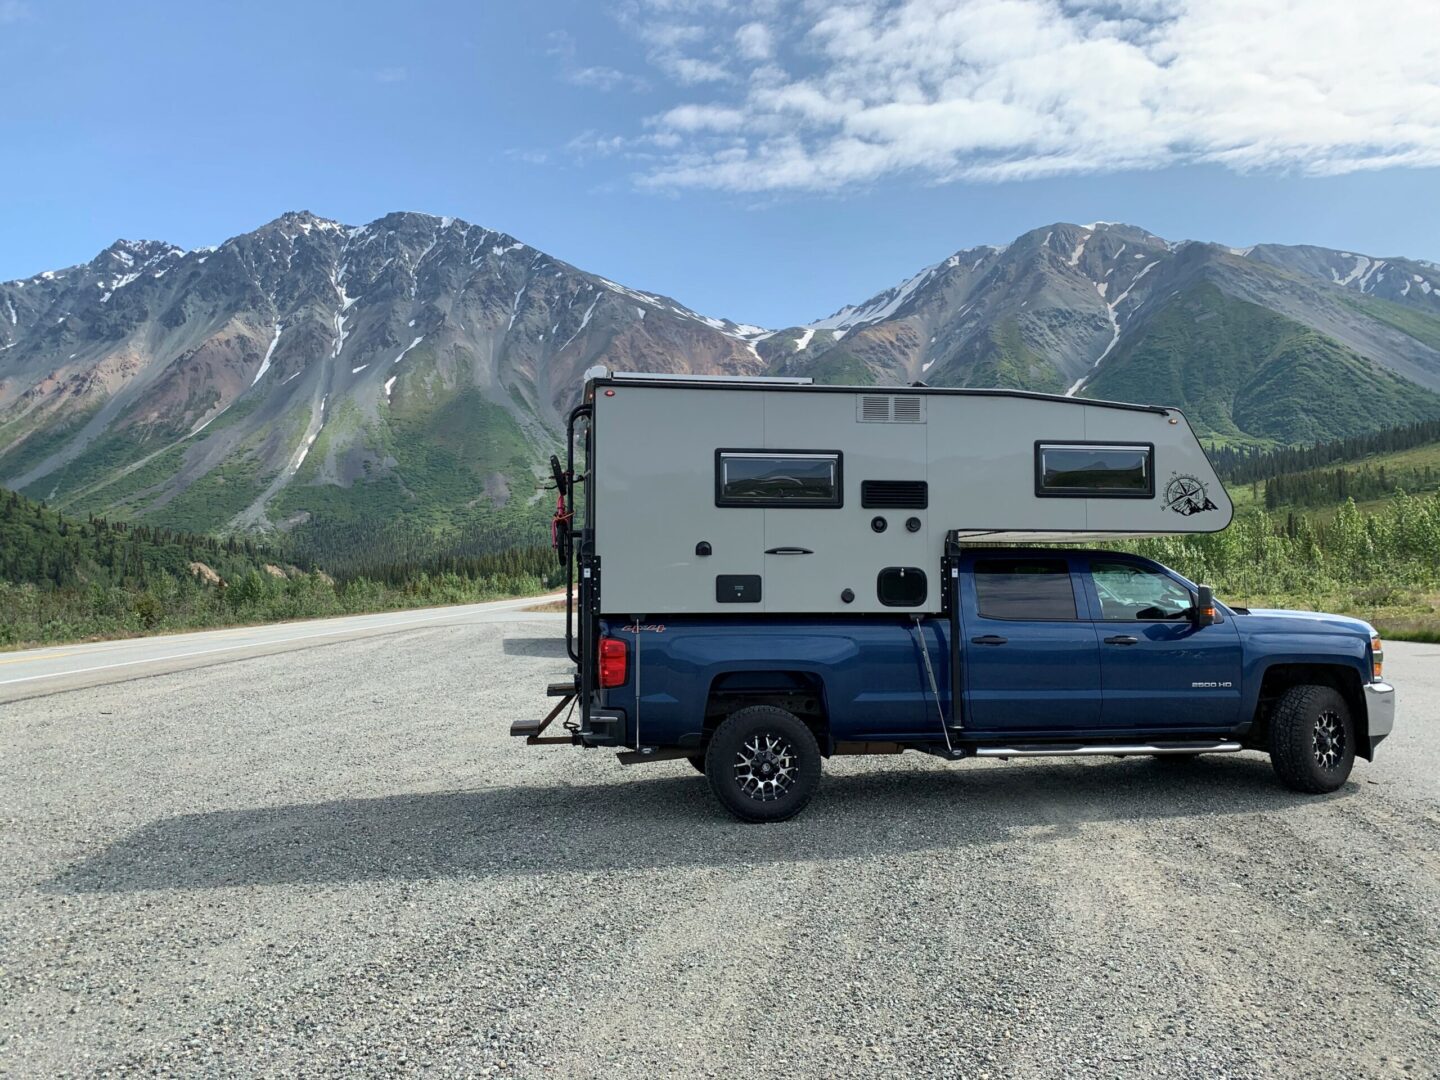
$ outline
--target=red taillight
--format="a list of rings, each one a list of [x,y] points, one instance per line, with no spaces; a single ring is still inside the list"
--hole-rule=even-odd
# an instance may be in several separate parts
[[[627,646],[625,640],[608,637],[601,637],[599,645],[599,683],[602,688],[613,688],[623,685],[627,678],[628,655]]]

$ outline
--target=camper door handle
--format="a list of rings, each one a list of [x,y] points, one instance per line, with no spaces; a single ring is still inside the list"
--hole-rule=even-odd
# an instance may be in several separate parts
[[[1104,639],[1105,643],[1115,645],[1130,645],[1137,644],[1139,640],[1136,636],[1130,635],[1115,635]]]
[[[806,555],[813,554],[813,550],[800,547],[777,547],[765,550],[766,555]]]
[[[1002,636],[990,634],[971,638],[972,644],[983,645],[993,645],[995,646],[1007,644],[1008,639]]]

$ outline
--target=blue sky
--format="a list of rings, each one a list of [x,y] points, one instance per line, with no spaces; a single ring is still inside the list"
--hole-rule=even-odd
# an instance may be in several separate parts
[[[1341,0],[1310,0],[1297,12],[1211,0],[1199,16],[1176,0],[978,0],[967,4],[930,0],[608,0],[513,3],[72,3],[61,0],[0,0],[0,280],[86,260],[117,237],[164,239],[189,247],[216,243],[296,208],[359,224],[399,208],[451,215],[506,231],[567,261],[633,286],[669,294],[703,312],[774,327],[819,317],[888,286],[957,249],[998,242],[1055,221],[1130,221],[1172,239],[1319,244],[1372,254],[1440,258],[1440,20],[1416,0],[1388,4],[1383,23]]]

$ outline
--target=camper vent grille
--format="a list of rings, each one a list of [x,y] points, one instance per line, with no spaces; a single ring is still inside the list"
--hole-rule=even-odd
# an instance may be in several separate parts
[[[890,401],[889,397],[863,396],[861,400],[861,413],[860,420],[866,422],[886,422],[890,420]]]
[[[918,423],[922,420],[921,399],[917,396],[899,396],[892,399],[894,421],[901,422]]]
[[[861,487],[861,508],[872,509],[926,509],[928,505],[928,486],[926,481],[863,481]]]
[[[924,399],[918,395],[872,395],[868,394],[859,396],[857,420],[861,422],[908,423],[925,423]]]

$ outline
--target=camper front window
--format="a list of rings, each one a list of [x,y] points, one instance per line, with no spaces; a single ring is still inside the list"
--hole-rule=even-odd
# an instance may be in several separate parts
[[[1149,444],[1036,443],[1036,494],[1040,496],[1076,496],[1122,498],[1150,498],[1154,496],[1153,447]]]
[[[788,507],[835,508],[842,506],[841,455],[838,451],[781,451],[718,450],[717,454],[716,505],[723,507]]]

